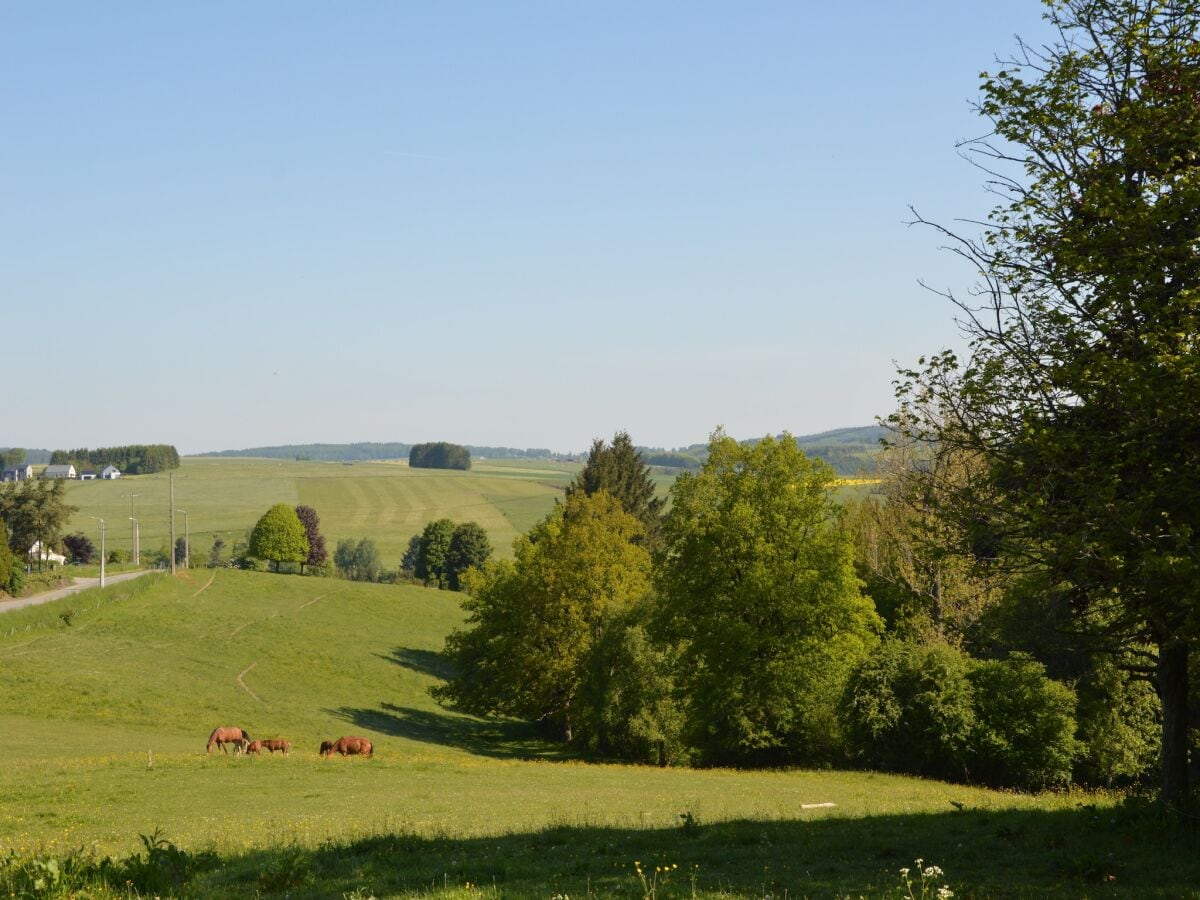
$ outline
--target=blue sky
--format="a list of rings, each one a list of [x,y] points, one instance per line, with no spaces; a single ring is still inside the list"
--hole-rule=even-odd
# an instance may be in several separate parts
[[[982,216],[991,204],[980,175],[956,155],[955,142],[984,130],[971,108],[981,71],[1022,37],[1042,36],[1040,0],[823,3],[131,3],[0,3],[0,353],[8,387],[0,446],[67,447],[170,441],[184,453],[276,443],[438,440],[573,450],[625,428],[639,444],[673,446],[702,441],[717,424],[738,437],[866,424],[890,410],[895,365],[958,342],[949,306],[917,283],[964,288],[973,280],[928,231],[906,227],[909,203],[939,221]]]

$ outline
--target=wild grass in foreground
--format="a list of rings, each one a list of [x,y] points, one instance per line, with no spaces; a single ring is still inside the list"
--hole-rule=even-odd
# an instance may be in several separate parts
[[[0,861],[0,892],[18,896],[372,897],[657,898],[682,897],[947,897],[1089,897],[1200,897],[1200,859],[1197,829],[1139,800],[1108,808],[1085,804],[1054,812],[1012,810],[783,821],[737,820],[707,824],[684,812],[676,828],[646,829],[562,825],[528,832],[472,837],[419,833],[404,828],[306,847],[289,842],[239,853],[194,852],[176,846],[163,834],[142,835],[142,850],[125,857],[110,858],[79,852],[51,857],[11,854]]]

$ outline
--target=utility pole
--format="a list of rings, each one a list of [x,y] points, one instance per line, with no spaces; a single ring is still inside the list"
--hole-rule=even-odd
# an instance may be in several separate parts
[[[104,588],[106,584],[105,571],[105,520],[99,517],[91,516],[89,517],[99,521],[100,525],[101,550],[100,555],[100,580],[99,584],[100,588]]]
[[[140,564],[139,531],[139,525],[136,516],[134,498],[141,495],[137,493],[131,493],[127,495],[131,501],[131,512],[130,519],[133,524],[133,534],[134,538],[133,549],[133,560],[134,565]]]
[[[173,576],[176,574],[175,549],[175,544],[176,538],[175,534],[174,505],[174,477],[172,472],[169,476],[170,529],[170,548],[169,553],[171,565],[171,572]]]

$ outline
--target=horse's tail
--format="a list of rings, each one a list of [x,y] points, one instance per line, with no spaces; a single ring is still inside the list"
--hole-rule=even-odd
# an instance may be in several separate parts
[[[246,730],[241,728],[237,729],[241,732],[242,739],[249,741],[250,737]]]
[[[367,754],[368,759],[373,757],[373,743],[367,740],[366,744]]]

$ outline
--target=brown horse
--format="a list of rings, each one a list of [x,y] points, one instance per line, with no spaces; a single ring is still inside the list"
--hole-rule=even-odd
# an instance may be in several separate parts
[[[245,750],[246,755],[260,755],[260,752],[263,747],[264,742],[260,740],[254,740],[249,742]]]
[[[244,729],[236,727],[217,727],[210,735],[205,753],[210,753],[216,744],[224,753],[228,752],[224,745],[228,743],[235,744],[239,754],[246,750],[250,741],[248,734]]]
[[[284,739],[268,739],[257,742],[261,745],[261,749],[268,749],[272,754],[277,751],[281,751],[285,756],[289,755],[291,747],[291,742]]]
[[[323,741],[320,748],[321,755],[326,757],[330,756],[335,752],[342,756],[359,755],[373,758],[373,746],[371,741],[365,738],[344,736],[335,741]]]

